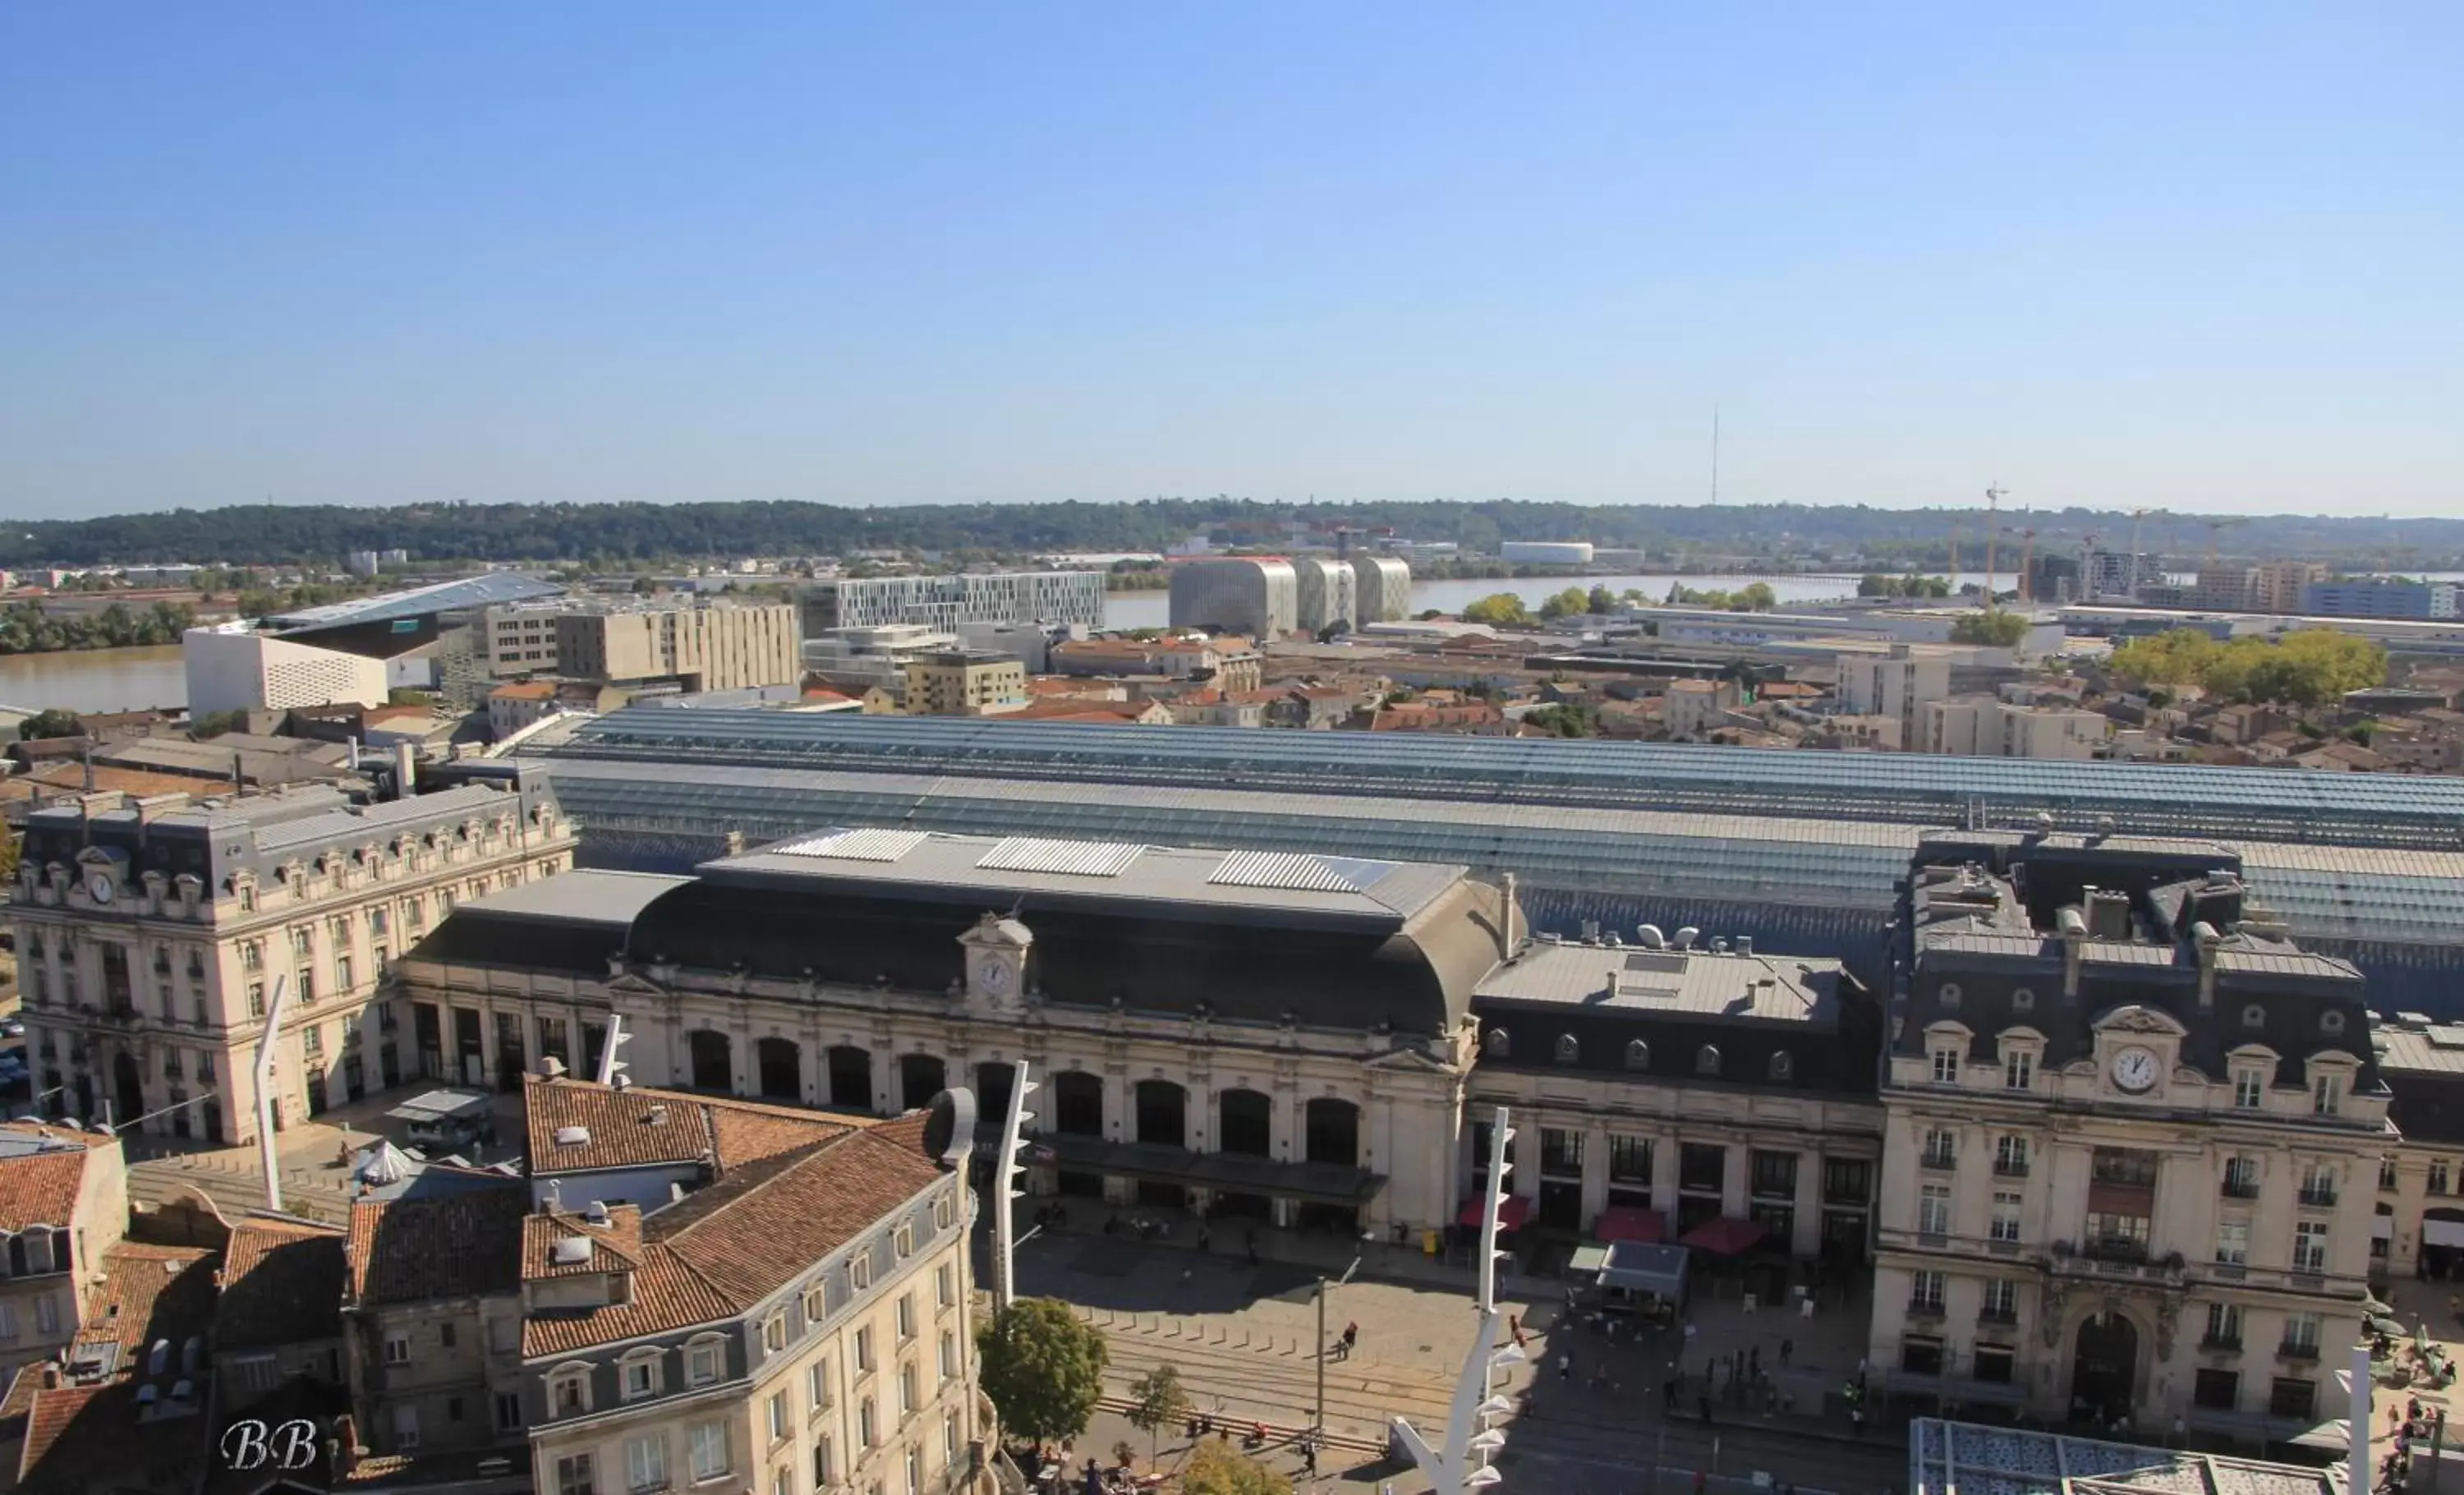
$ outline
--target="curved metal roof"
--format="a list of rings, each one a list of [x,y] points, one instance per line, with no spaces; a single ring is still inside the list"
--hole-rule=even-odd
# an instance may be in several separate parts
[[[1199,786],[1328,796],[1364,796],[1642,810],[1687,810],[1905,824],[1983,826],[2030,824],[2046,813],[2074,827],[2107,822],[2123,833],[2464,850],[2464,779],[2194,766],[1757,750],[1679,744],[1308,733],[1253,729],[1105,727],[1086,724],[715,711],[681,714],[631,708],[592,721],[546,754],[553,759],[637,760],[1018,780]]]
[[[284,632],[320,630],[430,615],[464,608],[561,595],[565,588],[556,583],[514,572],[493,572],[417,587],[270,615],[263,621],[266,627]]]

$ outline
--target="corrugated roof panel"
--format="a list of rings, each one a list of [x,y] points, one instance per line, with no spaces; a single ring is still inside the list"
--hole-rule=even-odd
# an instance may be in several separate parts
[[[1147,847],[1141,844],[1013,836],[1001,840],[974,864],[979,869],[1042,872],[1095,877],[1114,877],[1128,869]]]
[[[1360,891],[1364,886],[1332,864],[1331,859],[1315,855],[1265,851],[1242,851],[1227,855],[1206,881],[1213,885],[1319,891]]]
[[[928,838],[929,832],[880,828],[838,830],[771,849],[782,854],[810,857],[880,863],[897,862]]]

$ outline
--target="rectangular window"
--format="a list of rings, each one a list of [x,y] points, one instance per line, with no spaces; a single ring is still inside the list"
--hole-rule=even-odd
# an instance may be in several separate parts
[[[313,931],[309,926],[298,926],[292,931],[292,941],[295,956],[305,957],[312,954],[314,945]]]
[[[658,1362],[656,1358],[645,1357],[623,1362],[621,1376],[624,1396],[628,1400],[655,1395],[658,1390]]]
[[[2322,1274],[2326,1271],[2328,1226],[2324,1221],[2301,1221],[2297,1224],[2295,1231],[2292,1268],[2297,1273]]]
[[[266,1012],[265,987],[262,982],[252,982],[247,985],[246,1000],[248,1016],[252,1019],[263,1020]]]
[[[860,1292],[869,1287],[871,1276],[871,1266],[869,1253],[860,1253],[851,1260],[848,1267],[851,1289]]]
[[[2229,1412],[2237,1410],[2239,1373],[2232,1370],[2201,1369],[2194,1374],[2193,1402],[2198,1408]]]
[[[2315,1409],[2316,1384],[2308,1379],[2295,1377],[2277,1377],[2273,1381],[2270,1399],[2270,1415],[2275,1418],[2307,1422],[2313,1419]]]
[[[1954,1046],[1938,1046],[1931,1050],[1931,1077],[1935,1084],[1956,1084],[1959,1078],[1961,1060],[1960,1049]]]
[[[903,1344],[913,1340],[915,1334],[915,1322],[914,1302],[913,1293],[903,1294],[895,1301],[895,1329],[898,1341]]]
[[[946,1262],[935,1269],[935,1308],[946,1308],[955,1304],[955,1274],[953,1266]]]
[[[2278,1353],[2316,1357],[2319,1349],[2321,1321],[2320,1315],[2306,1312],[2287,1314]]]
[[[774,1470],[773,1483],[773,1495],[795,1495],[790,1469],[783,1465]]]
[[[1921,1270],[1912,1274],[1910,1308],[1912,1311],[1926,1311],[1938,1313],[1943,1310],[1946,1288],[1946,1275],[1940,1271]]]
[[[2242,1312],[2240,1306],[2223,1303],[2210,1303],[2207,1308],[2207,1324],[2202,1345],[2221,1349],[2238,1349],[2241,1343]]]
[[[857,1330],[854,1335],[854,1355],[856,1368],[860,1374],[871,1372],[874,1368],[871,1329],[868,1326]]]
[[[718,1421],[694,1424],[689,1431],[692,1476],[696,1483],[727,1474],[732,1469],[726,1424]]]
[[[762,1341],[765,1351],[775,1353],[785,1350],[787,1339],[785,1316],[782,1312],[774,1315],[765,1321],[762,1330]]]
[[[945,1381],[957,1375],[957,1343],[955,1335],[946,1330],[939,1334],[937,1365],[939,1377]]]
[[[2090,1255],[2105,1260],[2138,1262],[2145,1260],[2150,1235],[2150,1221],[2147,1217],[2112,1212],[2096,1212],[2088,1215],[2086,1246]]]
[[[860,1445],[867,1448],[875,1446],[876,1437],[874,1404],[872,1397],[868,1396],[861,1399],[857,1411],[857,1433]]]
[[[2023,1090],[2032,1088],[2035,1058],[2033,1052],[2025,1049],[2014,1049],[2005,1056],[2005,1088]]]
[[[35,1327],[38,1333],[46,1335],[55,1334],[61,1330],[57,1300],[51,1292],[42,1292],[34,1298]]]
[[[1949,1129],[1932,1128],[1926,1132],[1921,1156],[1923,1166],[1935,1169],[1947,1169],[1956,1166],[1956,1136]]]
[[[407,1332],[388,1332],[385,1339],[385,1361],[390,1365],[407,1365],[410,1360],[410,1344]]]
[[[720,1347],[714,1343],[700,1343],[688,1348],[688,1381],[690,1385],[698,1386],[713,1383],[719,1378],[721,1371]]]
[[[2437,1159],[2429,1164],[2427,1179],[2427,1192],[2441,1196],[2451,1193],[2451,1177],[2450,1163],[2444,1159]]]
[[[1582,1169],[1584,1133],[1570,1129],[1543,1128],[1542,1132],[1541,1167],[1542,1174],[1579,1175]]]
[[[2332,1207],[2336,1201],[2337,1193],[2335,1169],[2331,1165],[2314,1162],[2304,1169],[2299,1192],[2299,1202],[2306,1207]]]
[[[834,1452],[831,1439],[825,1435],[817,1439],[814,1449],[813,1462],[814,1482],[817,1489],[826,1486],[835,1480]]]
[[[2224,1196],[2231,1198],[2255,1199],[2259,1191],[2259,1164],[2255,1157],[2245,1155],[2235,1155],[2227,1159],[2222,1189]]]
[[[636,1495],[648,1495],[667,1488],[666,1439],[663,1433],[628,1438],[625,1444],[628,1488]]]
[[[1986,1282],[1980,1317],[1984,1321],[2004,1324],[2015,1323],[2018,1298],[2016,1282],[2010,1279],[1992,1279]]]
[[[2227,1219],[2219,1222],[2215,1260],[2218,1264],[2240,1267],[2247,1265],[2250,1232],[2250,1224],[2247,1219]]]
[[[303,969],[297,973],[298,999],[302,1004],[313,1003],[317,999],[317,990],[314,971]]]
[[[2027,1136],[2007,1132],[1997,1138],[1994,1168],[1997,1174],[2005,1176],[2025,1177],[2029,1172],[2029,1148]]]
[[[1611,1183],[1648,1188],[1652,1178],[1652,1154],[1651,1138],[1612,1132],[1608,1140],[1608,1158],[1609,1177]]]
[[[517,1393],[498,1393],[495,1399],[495,1410],[497,1428],[502,1432],[520,1428],[523,1423],[520,1396]]]
[[[902,1417],[913,1412],[917,1405],[915,1367],[910,1363],[901,1365],[898,1374],[899,1410]]]
[[[816,1360],[808,1367],[808,1386],[809,1397],[816,1412],[825,1410],[832,1405],[832,1387],[829,1363],[825,1360]]]
[[[2317,1077],[2313,1088],[2313,1114],[2330,1117],[2338,1115],[2340,1110],[2343,1081],[2341,1077],[2333,1074],[2321,1074]]]
[[[1930,1236],[1947,1236],[1950,1232],[1951,1213],[1951,1198],[1949,1186],[1941,1184],[1928,1184],[1924,1187],[1921,1194],[1918,1229],[1921,1234]]]
[[[338,992],[348,993],[355,984],[353,960],[349,955],[338,955],[335,960],[335,978]]]
[[[321,1058],[323,1051],[322,1032],[318,1025],[312,1023],[301,1029],[302,1047],[303,1055],[309,1059]]]
[[[392,1409],[393,1440],[396,1451],[407,1451],[419,1447],[420,1434],[417,1407],[411,1404],[395,1404]],[[578,1488],[563,1485],[561,1479],[560,1487],[566,1490],[568,1495],[589,1495],[586,1455],[580,1460],[583,1467],[582,1483]]]
[[[1993,1208],[1990,1231],[1991,1239],[1995,1242],[2015,1242],[2020,1239],[2020,1222],[2022,1196],[2013,1192],[1997,1192],[1993,1198]]]
[[[2234,1105],[2236,1109],[2253,1110],[2261,1109],[2265,1085],[2264,1071],[2255,1067],[2245,1067],[2236,1071],[2234,1079]]]
[[[775,1441],[788,1438],[792,1427],[787,1394],[782,1391],[770,1396],[767,1403],[767,1414],[770,1438]]]

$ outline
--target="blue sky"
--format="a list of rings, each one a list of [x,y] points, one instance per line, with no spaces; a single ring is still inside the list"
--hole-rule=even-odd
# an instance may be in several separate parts
[[[1693,501],[1705,493],[1710,409],[1723,406],[1727,498],[1920,504],[1968,500],[1998,477],[2019,502],[2464,514],[2464,6],[1500,5],[439,4],[32,4],[0,9],[0,512],[28,517],[225,502],[798,497],[847,502],[1133,497],[1155,494]]]

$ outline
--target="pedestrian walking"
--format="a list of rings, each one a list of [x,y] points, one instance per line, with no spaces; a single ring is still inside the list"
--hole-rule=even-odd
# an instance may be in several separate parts
[[[1571,1375],[1571,1354],[1562,1351],[1556,1362],[1559,1377],[1561,1381],[1569,1379]]]
[[[1357,1340],[1359,1331],[1356,1322],[1348,1322],[1342,1333],[1342,1340],[1347,1360]]]
[[[1526,1334],[1520,1321],[1519,1314],[1509,1314],[1510,1335],[1518,1349],[1526,1348],[1528,1343]]]
[[[1793,1339],[1784,1337],[1780,1344],[1778,1352],[1780,1365],[1785,1368],[1790,1364],[1793,1353]]]

